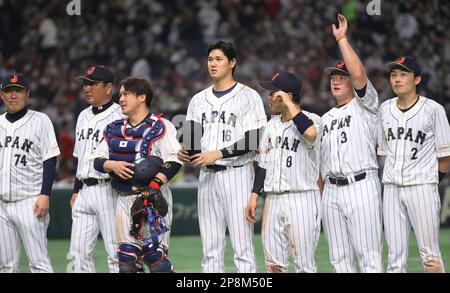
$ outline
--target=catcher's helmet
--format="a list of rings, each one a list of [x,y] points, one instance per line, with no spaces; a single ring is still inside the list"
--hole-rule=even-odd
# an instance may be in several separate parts
[[[147,187],[150,182],[155,176],[159,171],[164,162],[162,159],[156,156],[148,156],[150,157],[141,158],[135,161],[134,172],[133,177],[130,179],[133,185],[138,188],[143,188]]]

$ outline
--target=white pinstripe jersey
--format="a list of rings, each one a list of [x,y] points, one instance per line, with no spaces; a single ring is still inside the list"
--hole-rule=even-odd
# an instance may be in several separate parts
[[[317,182],[319,175],[320,134],[321,132],[321,119],[318,115],[305,111],[301,111],[314,122],[318,135],[315,142],[311,143],[304,139],[292,120],[285,122],[281,122],[281,115],[274,116],[267,124],[261,143],[260,154],[256,157],[260,167],[266,169],[266,176],[264,186],[265,192],[274,192],[276,193],[290,191],[294,192],[297,191],[318,190]]]
[[[27,109],[27,113],[21,118],[13,123],[8,121],[5,114],[0,116],[0,199],[6,201],[16,201],[26,199],[40,194],[42,186],[43,174],[43,162],[60,154],[52,122],[46,114]]]
[[[378,153],[386,157],[383,175],[383,183],[390,183],[405,186],[409,185],[438,183],[438,158],[443,157],[450,156],[450,126],[443,106],[428,98],[420,96],[418,101],[412,108],[405,112],[400,111],[397,106],[398,97],[385,101],[380,107],[379,115],[381,128],[380,135],[380,146]]]
[[[245,137],[245,132],[263,127],[267,121],[262,100],[259,94],[254,90],[238,82],[234,89],[222,97],[218,98],[212,92],[213,86],[210,87],[196,94],[192,99],[188,107],[186,120],[196,122],[202,124],[204,131],[201,141],[201,151],[208,151],[218,150],[232,145]],[[243,165],[252,161],[255,155],[254,151],[240,156],[218,160],[217,159],[216,164],[228,166],[236,166]]]
[[[378,169],[378,164],[376,154],[376,145],[378,128],[377,124],[378,120],[377,114],[379,101],[377,92],[370,81],[367,81],[365,97],[358,97],[356,93],[354,98],[347,104],[343,106],[333,108],[322,116],[323,131],[321,145],[321,174],[323,179],[327,176],[347,176],[370,170],[374,170]]]
[[[103,132],[106,126],[116,120],[122,119],[124,117],[119,104],[114,103],[107,109],[98,114],[94,114],[91,106],[83,110],[78,117],[75,131],[76,133],[74,150],[73,155],[78,158],[78,161],[76,177],[79,179],[95,178],[100,179],[105,178],[109,178],[109,173],[101,173],[94,169],[93,164],[89,157],[96,149],[103,139]]]

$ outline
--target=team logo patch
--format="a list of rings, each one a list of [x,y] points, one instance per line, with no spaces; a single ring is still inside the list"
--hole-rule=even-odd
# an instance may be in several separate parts
[[[18,81],[18,75],[14,74],[11,79],[11,81],[10,79],[11,83],[17,83]]]
[[[123,148],[127,147],[128,141],[121,141],[120,140],[119,147],[123,147]]]
[[[397,58],[395,62],[401,64],[405,61],[406,58],[404,56],[400,56],[402,57]]]
[[[94,72],[96,68],[93,66],[87,70],[87,74],[90,75]]]
[[[340,69],[345,65],[344,60],[342,60],[336,64],[336,67]]]

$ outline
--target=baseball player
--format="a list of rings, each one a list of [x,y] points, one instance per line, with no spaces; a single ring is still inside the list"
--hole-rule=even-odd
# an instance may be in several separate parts
[[[128,119],[117,120],[107,126],[104,132],[104,140],[92,157],[96,170],[105,173],[109,172],[114,175],[111,182],[113,188],[117,190],[119,194],[116,215],[116,227],[118,242],[118,249],[119,271],[132,273],[140,271],[140,262],[144,262],[149,268],[151,272],[170,272],[174,270],[167,256],[169,244],[169,233],[162,234],[159,238],[160,245],[146,246],[142,239],[138,239],[130,235],[130,226],[131,218],[130,209],[140,190],[136,189],[129,180],[132,178],[134,161],[143,157],[156,156],[162,159],[164,164],[155,177],[149,184],[150,189],[161,191],[169,206],[169,211],[165,219],[165,225],[170,229],[172,218],[172,194],[166,183],[175,176],[181,167],[181,163],[176,156],[181,147],[176,137],[176,129],[171,122],[163,118],[161,114],[154,114],[149,111],[153,97],[153,89],[147,80],[135,77],[130,77],[123,80],[120,85],[120,104],[123,114],[128,116]]]
[[[301,84],[295,74],[286,72],[276,73],[272,81],[260,82],[261,86],[273,91],[269,98],[269,104],[273,112],[282,114],[274,117],[267,123],[262,140],[251,198],[246,209],[246,217],[250,222],[255,223],[255,211],[259,194],[263,188],[267,195],[263,212],[262,235],[266,268],[267,272],[287,272],[290,254],[294,262],[296,272],[317,272],[314,254],[320,236],[321,206],[321,198],[317,182],[319,178],[320,117],[312,113],[302,110],[299,104],[300,100]]]
[[[28,259],[31,272],[53,272],[47,250],[47,241],[46,234],[50,219],[49,212],[49,199],[56,172],[57,157],[60,153],[53,126],[48,116],[42,113],[27,109],[26,103],[30,93],[28,81],[22,74],[14,73],[7,76],[2,82],[0,90],[0,95],[6,106],[7,113],[0,115],[0,272],[18,272],[20,247],[23,243]]]
[[[213,80],[213,85],[196,94],[189,103],[186,119],[188,123],[192,122],[194,129],[199,126],[204,130],[200,140],[200,135],[194,138],[194,145],[201,145],[201,153],[192,154],[183,149],[178,154],[181,160],[187,162],[191,160],[195,167],[201,166],[198,193],[198,215],[203,249],[202,272],[224,272],[225,233],[228,227],[229,234],[234,251],[234,262],[238,272],[256,272],[256,262],[253,244],[253,223],[247,222],[244,211],[250,197],[254,175],[254,171],[252,163],[259,138],[259,130],[266,125],[266,117],[261,97],[256,91],[234,80],[233,75],[237,64],[236,53],[232,44],[224,41],[219,41],[210,45],[207,50],[208,58],[207,62],[209,74]]]
[[[83,75],[76,78],[83,82],[83,91],[85,99],[90,106],[82,111],[78,117],[76,127],[76,138],[73,155],[78,159],[73,195],[70,201],[72,209],[72,226],[70,248],[70,254],[73,258],[73,272],[95,273],[95,266],[92,253],[94,249],[99,232],[101,232],[107,254],[108,267],[110,272],[118,272],[117,245],[115,226],[115,213],[118,196],[111,186],[109,174],[101,173],[94,169],[90,156],[96,149],[103,139],[103,131],[108,124],[123,117],[121,110],[119,105],[110,101],[113,90],[113,81],[114,77],[111,71],[103,66],[93,65]]]
[[[331,264],[336,272],[356,272],[355,260],[359,261],[359,268],[361,272],[382,272],[382,231],[380,185],[378,177],[378,166],[376,154],[378,94],[366,75],[362,63],[352,48],[346,36],[347,28],[347,21],[344,16],[339,14],[338,18],[339,26],[332,25],[333,32],[343,57],[342,61],[337,62],[335,66],[326,68],[325,72],[330,75],[330,85],[331,91],[338,104],[322,116],[323,130],[321,145],[321,176],[324,182],[323,201],[323,226],[328,245]]]
[[[384,191],[383,204],[384,226],[388,250],[388,261],[387,272],[407,272],[407,266],[409,235],[412,225],[418,243],[420,254],[425,272],[445,272],[439,246],[439,229],[440,225],[439,216],[441,203],[438,191],[438,183],[448,171],[450,163],[450,128],[444,108],[439,104],[428,98],[417,94],[416,88],[421,81],[421,69],[416,59],[409,56],[401,56],[393,62],[389,62],[386,67],[390,74],[390,82],[396,97],[386,101],[381,105],[379,110],[380,124],[382,129],[379,154],[386,156],[383,175]]]

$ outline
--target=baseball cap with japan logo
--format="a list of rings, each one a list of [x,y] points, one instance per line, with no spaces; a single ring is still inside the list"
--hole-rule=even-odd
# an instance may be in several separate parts
[[[21,74],[17,73],[11,73],[4,78],[1,84],[0,89],[3,90],[10,87],[19,87],[24,89],[29,90],[29,83],[26,77]]]
[[[93,65],[82,75],[75,78],[77,80],[86,80],[92,82],[102,82],[106,84],[115,82],[114,81],[114,76],[112,72],[106,67],[101,65]]]

